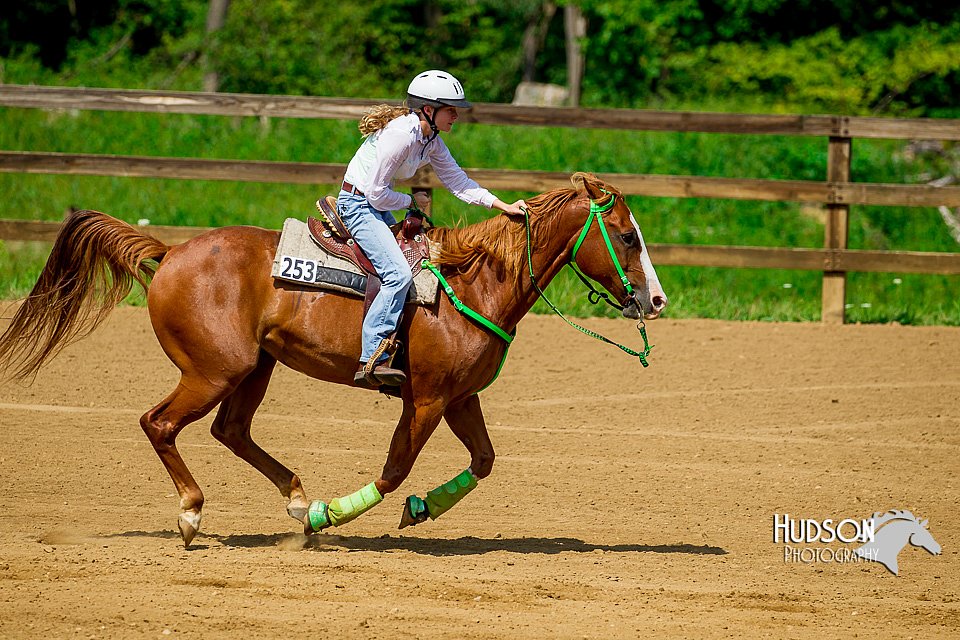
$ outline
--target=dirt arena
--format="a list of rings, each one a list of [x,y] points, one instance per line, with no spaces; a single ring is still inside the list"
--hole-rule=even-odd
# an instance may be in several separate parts
[[[0,386],[0,637],[60,638],[351,638],[870,637],[957,637],[960,632],[960,329],[660,320],[649,324],[654,350],[649,370],[612,348],[581,336],[554,317],[526,318],[499,381],[481,396],[498,458],[492,475],[444,517],[398,533],[403,500],[451,478],[470,463],[465,450],[442,423],[404,486],[368,514],[330,534],[303,537],[274,487],[209,436],[210,416],[183,431],[178,445],[207,496],[202,529],[190,550],[183,550],[176,528],[178,507],[172,484],[138,425],[138,417],[174,387],[177,372],[158,349],[144,309],[119,308],[96,333],[62,353],[29,387]],[[300,475],[310,498],[329,499],[352,492],[378,476],[401,404],[371,392],[318,383],[279,367],[253,430],[260,443]],[[886,509],[908,509],[928,522],[944,553],[937,557],[908,544],[899,554],[899,577],[878,563],[786,562],[783,544],[773,542],[773,514],[816,519],[862,518]],[[587,325],[635,345],[637,335],[630,321],[590,320]],[[815,545],[841,551],[854,545]]]

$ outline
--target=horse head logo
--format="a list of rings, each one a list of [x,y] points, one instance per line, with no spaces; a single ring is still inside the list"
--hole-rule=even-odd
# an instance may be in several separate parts
[[[864,559],[879,562],[895,575],[899,575],[897,558],[900,551],[908,542],[912,545],[923,548],[933,555],[940,555],[941,547],[928,530],[928,520],[921,522],[910,512],[905,510],[892,510],[885,513],[875,512],[871,518],[874,534],[873,540],[856,549],[853,553]]]

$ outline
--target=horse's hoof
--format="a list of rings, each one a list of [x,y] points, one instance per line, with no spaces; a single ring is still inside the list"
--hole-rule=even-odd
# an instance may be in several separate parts
[[[307,508],[303,507],[292,507],[288,506],[287,511],[288,515],[294,519],[302,523],[304,522],[307,515]]]
[[[288,504],[286,509],[289,516],[302,523],[306,522],[309,506],[305,499],[300,498],[300,499],[291,500]]]
[[[402,517],[398,528],[401,529],[421,523],[428,519],[429,514],[425,504],[419,497],[414,495],[408,497],[405,502]]]
[[[188,548],[190,544],[199,530],[202,514],[190,511],[185,511],[180,514],[178,522],[180,533],[184,543],[184,547]]]
[[[311,502],[303,520],[304,526],[304,534],[308,536],[330,526],[328,514],[328,505],[322,501],[316,500]]]

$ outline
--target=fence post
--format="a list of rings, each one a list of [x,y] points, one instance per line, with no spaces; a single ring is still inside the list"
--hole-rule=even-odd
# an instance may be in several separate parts
[[[825,270],[823,275],[822,294],[821,322],[833,324],[843,324],[845,319],[845,304],[846,272]],[[849,205],[843,202],[836,189],[832,191],[835,195],[827,205],[826,210],[825,234],[824,247],[828,249],[846,249],[848,240],[848,227]],[[827,182],[832,185],[849,182],[851,170],[852,138],[830,136],[829,141],[827,171]]]

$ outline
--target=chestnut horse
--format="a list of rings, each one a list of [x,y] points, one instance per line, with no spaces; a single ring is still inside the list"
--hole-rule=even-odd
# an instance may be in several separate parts
[[[149,315],[160,346],[182,373],[178,386],[161,402],[142,416],[140,423],[174,483],[180,498],[179,530],[187,547],[199,529],[204,495],[175,447],[179,431],[221,405],[210,430],[215,438],[273,482],[287,500],[287,512],[310,532],[349,521],[398,488],[408,475],[420,451],[443,417],[470,453],[470,468],[430,493],[426,500],[408,497],[401,527],[437,517],[491,472],[495,456],[477,394],[495,377],[508,346],[504,339],[461,314],[445,295],[429,307],[408,307],[399,332],[405,343],[407,380],[401,388],[402,412],[380,477],[359,492],[329,503],[308,501],[299,477],[261,448],[250,437],[251,424],[277,362],[317,379],[351,386],[361,346],[362,299],[277,281],[270,275],[280,233],[247,226],[219,228],[171,247],[108,215],[81,210],[66,218],[39,280],[0,340],[0,366],[20,379],[29,378],[67,343],[90,333],[131,290],[135,282],[148,289]],[[532,268],[542,288],[574,257],[579,269],[624,303],[623,316],[655,318],[667,304],[635,220],[620,192],[588,173],[572,176],[573,188],[556,189],[527,200]],[[523,216],[499,215],[465,228],[435,228],[429,232],[434,260],[462,302],[510,334],[540,296],[531,280],[527,256],[527,227]],[[586,228],[590,208],[603,211],[601,224]],[[620,278],[614,256],[626,276]]]

